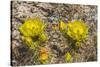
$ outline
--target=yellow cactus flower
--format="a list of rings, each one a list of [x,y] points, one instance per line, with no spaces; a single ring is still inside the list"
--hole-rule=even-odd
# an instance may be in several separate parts
[[[47,35],[43,33],[42,33],[39,38],[39,40],[44,41],[48,40],[47,39]]]
[[[48,53],[46,48],[42,47],[40,49],[40,55],[39,59],[40,57],[40,62],[44,64],[47,62],[48,58]]]
[[[47,60],[48,59],[48,55],[44,53],[45,54],[41,54],[40,59],[42,61]]]
[[[23,37],[23,41],[27,42],[25,43],[31,45],[32,43],[32,38],[30,37]]]
[[[86,24],[82,21],[74,20],[76,21],[70,22],[67,24],[67,35],[71,37],[72,39],[78,41],[75,43],[79,44],[80,42],[80,41],[84,40],[87,36],[88,32],[88,28]]]
[[[33,42],[32,38],[30,37],[24,37],[23,35],[22,39],[25,43],[26,45],[32,49],[34,49],[38,46],[39,42],[37,41]]]
[[[72,57],[70,53],[68,52],[67,51],[65,58],[66,58],[66,62],[71,62],[72,61]]]
[[[41,22],[43,21],[39,19],[41,18],[33,18],[35,19],[29,18],[29,20],[28,18],[22,26],[21,25],[19,29],[24,36],[35,36],[40,34],[44,31],[44,27],[45,27],[43,22]]]
[[[40,43],[41,42],[46,40],[47,38],[45,32],[45,25],[41,19],[37,17],[35,18],[32,19],[32,18],[27,19],[24,23],[25,24],[22,24],[19,28],[20,33],[21,32],[23,36],[23,40],[26,44],[28,46],[31,48],[34,48],[35,45]]]
[[[67,27],[66,23],[65,23],[62,21],[60,21],[59,26],[60,30],[62,30],[62,31],[66,29]]]

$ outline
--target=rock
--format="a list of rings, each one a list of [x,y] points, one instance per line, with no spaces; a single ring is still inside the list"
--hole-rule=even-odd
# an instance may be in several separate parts
[[[57,39],[58,37],[57,33],[56,35],[55,33],[53,36],[54,39]]]
[[[51,45],[54,45],[54,42],[50,42]]]
[[[15,39],[19,40],[21,36],[20,37],[20,32],[18,30],[14,30],[12,33],[12,38]]]
[[[17,43],[17,40],[13,40],[12,43],[12,48],[15,49],[13,48],[17,47],[21,45],[18,41]]]
[[[52,39],[53,42],[56,42],[56,39]]]

